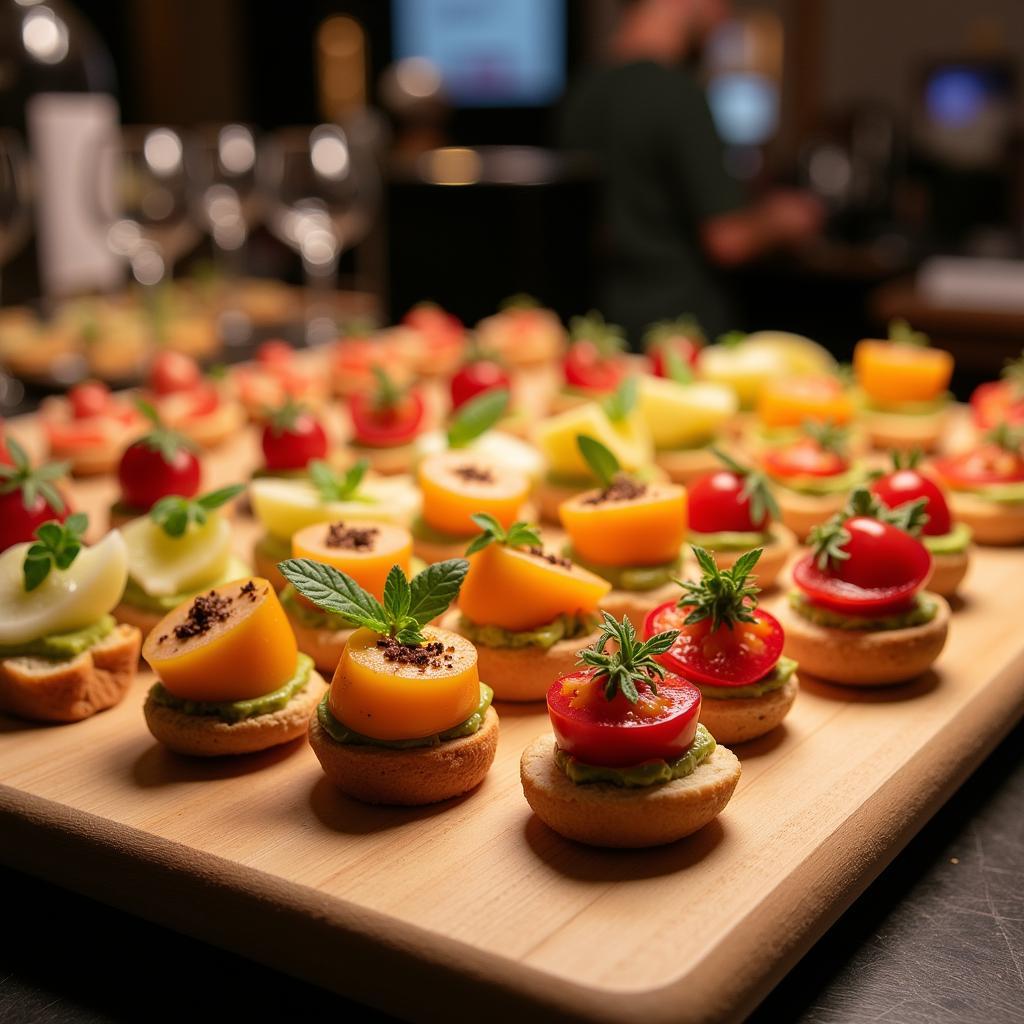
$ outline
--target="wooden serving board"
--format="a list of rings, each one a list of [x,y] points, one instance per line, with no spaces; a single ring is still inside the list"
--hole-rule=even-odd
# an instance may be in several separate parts
[[[1024,638],[1015,617],[1024,595],[1024,551],[979,550],[955,616],[948,646],[934,672],[909,685],[863,693],[806,679],[791,717],[776,733],[737,749],[744,771],[738,790],[720,819],[689,840],[648,852],[601,852],[562,840],[533,817],[519,787],[520,750],[549,726],[541,708],[500,705],[501,739],[495,765],[478,792],[429,809],[399,810],[359,805],[331,788],[305,742],[262,754],[214,763],[173,756],[152,740],[140,710],[150,679],[144,673],[121,706],[71,727],[38,727],[0,719],[0,860],[405,1017],[420,1019],[520,1018],[625,1022],[736,1020],[752,1009],[984,757],[1024,712]],[[214,483],[228,482],[251,464],[256,445],[248,436],[212,460]],[[109,482],[79,484],[78,503],[96,512],[112,498]],[[241,552],[250,545],[255,527],[240,518],[237,533]]]

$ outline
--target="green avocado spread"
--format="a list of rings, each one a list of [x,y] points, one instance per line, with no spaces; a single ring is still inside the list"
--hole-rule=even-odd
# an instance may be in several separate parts
[[[715,699],[729,699],[756,698],[781,688],[792,678],[798,666],[795,660],[782,656],[770,672],[756,682],[741,686],[719,686],[709,685],[702,682],[696,684],[704,697]]]
[[[937,602],[925,594],[916,595],[912,604],[906,611],[886,616],[872,617],[848,615],[813,604],[804,594],[793,590],[789,595],[789,602],[792,609],[802,617],[811,622],[824,627],[852,630],[879,631],[907,628],[926,624],[934,619],[938,610]]]
[[[102,618],[91,624],[72,631],[42,637],[21,644],[9,645],[0,645],[0,658],[33,657],[55,660],[67,660],[78,656],[107,637],[115,627],[115,621],[111,615],[104,615]]]
[[[1017,504],[1024,503],[1024,481],[1001,484],[992,484],[969,489],[968,493],[984,500],[1000,504]]]
[[[692,439],[686,442],[667,445],[656,445],[656,452],[674,452],[695,451],[700,450],[705,448],[716,440],[716,435],[710,432],[706,435]]]
[[[240,578],[251,575],[251,568],[239,559],[232,556],[225,571],[219,578],[212,580],[195,590],[171,595],[156,596],[147,594],[139,584],[129,575],[122,599],[126,605],[164,615],[206,589],[213,588]]]
[[[914,402],[900,402],[888,403],[865,399],[864,408],[870,411],[886,414],[905,416],[922,416],[931,415],[943,411],[950,403],[951,395],[946,392],[931,400]]]
[[[262,696],[236,701],[208,702],[182,699],[173,695],[158,682],[151,688],[149,696],[154,703],[190,715],[215,717],[225,722],[232,723],[278,711],[285,707],[308,683],[313,664],[309,656],[299,653],[293,675],[284,685]]]
[[[796,493],[813,496],[826,496],[836,494],[845,494],[864,481],[864,472],[862,467],[855,465],[843,473],[826,476],[803,475],[773,478],[773,483]]]
[[[970,528],[965,523],[957,523],[951,531],[945,534],[930,536],[925,535],[920,538],[927,548],[933,555],[948,554],[956,554],[965,551],[970,544],[972,536]]]
[[[716,747],[716,742],[710,733],[702,724],[698,724],[693,742],[684,754],[669,761],[656,759],[632,766],[620,768],[591,765],[580,761],[556,746],[555,759],[558,766],[572,782],[577,784],[606,783],[626,788],[642,788],[665,783],[688,776],[713,753]]]
[[[337,720],[330,711],[328,696],[326,693],[318,706],[317,713],[319,723],[332,739],[340,744],[376,746],[394,749],[408,749],[437,746],[442,742],[469,736],[479,731],[493,699],[493,690],[481,681],[480,686],[480,700],[474,712],[464,721],[443,732],[424,737],[387,741],[368,737],[348,728]]]
[[[686,543],[704,548],[710,551],[745,551],[774,543],[776,539],[770,530],[763,532],[724,531],[711,533],[703,533],[690,530]]]
[[[547,650],[560,640],[585,636],[594,630],[598,619],[591,615],[563,615],[548,623],[530,630],[510,631],[498,626],[477,624],[461,615],[459,621],[459,631],[468,639],[475,644],[493,648],[515,648],[536,647],[542,650]]]
[[[679,575],[681,558],[677,558],[670,562],[651,566],[614,566],[600,565],[586,561],[578,557],[570,544],[563,547],[563,554],[581,567],[600,576],[612,584],[615,589],[626,591],[638,592],[654,590],[670,582]]]

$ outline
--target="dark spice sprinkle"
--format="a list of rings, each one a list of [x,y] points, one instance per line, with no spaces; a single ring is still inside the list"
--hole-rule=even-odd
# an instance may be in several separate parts
[[[209,631],[215,623],[225,621],[229,616],[229,610],[233,602],[232,597],[225,595],[221,596],[212,590],[207,595],[198,595],[190,607],[186,619],[174,627],[174,635],[179,641],[203,635]]]
[[[530,554],[543,560],[553,565],[559,566],[567,569],[572,567],[572,563],[570,559],[553,553],[545,552],[543,548],[539,546],[533,546],[528,549]]]
[[[409,645],[400,643],[397,639],[390,637],[377,639],[376,645],[382,652],[385,660],[392,663],[415,666],[422,673],[426,671],[428,666],[436,669],[441,667],[440,657],[444,650],[443,644],[438,641],[434,641],[421,645]]]
[[[629,500],[643,496],[647,491],[647,485],[625,476],[620,476],[615,478],[611,484],[602,490],[583,499],[582,504],[597,505],[609,502]]]
[[[256,587],[254,582],[251,579],[240,588],[240,596],[244,595],[249,597],[250,601],[256,601]]]
[[[378,527],[368,527],[348,526],[342,521],[329,525],[325,541],[326,546],[332,548],[341,548],[351,550],[367,550],[373,548],[376,536],[380,533]]]
[[[457,467],[452,470],[453,473],[464,481],[473,482],[490,483],[494,482],[494,476],[490,469],[470,464],[466,464]]]

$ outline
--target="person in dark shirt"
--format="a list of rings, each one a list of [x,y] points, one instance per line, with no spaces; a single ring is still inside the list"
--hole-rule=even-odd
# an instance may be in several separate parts
[[[607,263],[603,305],[607,318],[624,326],[635,345],[646,326],[656,321],[693,313],[711,337],[736,327],[736,319],[722,271],[755,258],[770,249],[800,243],[817,232],[823,215],[818,201],[797,191],[775,191],[755,204],[748,204],[740,184],[724,169],[723,152],[702,88],[686,64],[727,12],[726,0],[634,0],[625,4],[611,42],[611,63],[586,73],[572,90],[562,110],[561,145],[595,154],[603,171]]]

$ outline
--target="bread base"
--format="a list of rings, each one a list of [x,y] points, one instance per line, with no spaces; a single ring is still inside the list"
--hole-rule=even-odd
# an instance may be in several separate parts
[[[718,741],[729,744],[746,742],[767,734],[780,724],[793,706],[798,690],[798,680],[794,675],[782,687],[757,697],[728,699],[703,697],[699,720]]]
[[[438,746],[403,750],[361,745],[340,744],[333,740],[321,725],[315,712],[308,723],[309,741],[328,779],[338,788],[350,796],[367,803],[406,806],[416,806],[434,803],[467,793],[482,782],[494,760],[499,734],[499,718],[493,707],[488,709],[481,728],[471,736],[445,741]]]
[[[428,564],[431,564],[453,558],[464,558],[466,549],[472,540],[473,536],[448,542],[440,542],[418,538],[413,534],[413,554]]]
[[[925,415],[911,415],[877,412],[865,412],[864,418],[869,440],[875,448],[886,450],[909,451],[918,450],[930,452],[938,448],[947,424],[947,411]]]
[[[280,592],[287,585],[287,581],[280,572],[277,566],[277,562],[273,560],[263,551],[257,542],[253,547],[252,559],[256,577],[257,576],[267,579],[276,591]]]
[[[412,472],[416,458],[416,450],[414,444],[407,444],[394,447],[382,447],[362,446],[352,448],[353,460],[364,459],[368,461],[370,470],[383,475],[394,475]]]
[[[299,650],[311,657],[317,669],[329,678],[333,676],[349,638],[355,631],[354,627],[335,631],[308,627],[300,622],[286,607],[285,612],[294,632]]]
[[[118,622],[134,626],[141,631],[143,640],[162,619],[164,615],[158,612],[140,608],[121,602],[111,613]]]
[[[966,574],[969,566],[969,556],[966,550],[961,552],[932,555],[933,565],[932,575],[927,582],[927,586],[930,591],[945,597],[950,597],[955,593]]]
[[[541,478],[536,485],[534,499],[539,521],[557,526],[560,525],[559,508],[562,503],[589,489],[589,485],[569,486],[551,481],[546,478]]]
[[[502,648],[477,645],[479,678],[493,688],[495,700],[515,702],[541,701],[545,699],[549,687],[557,678],[578,670],[577,655],[582,648],[596,642],[600,631],[594,630],[589,634],[578,638],[561,640],[545,651],[538,647]],[[441,627],[464,636],[459,627],[460,613],[457,609],[449,612],[441,621]]]
[[[771,528],[773,542],[763,546],[762,553],[753,573],[760,588],[765,590],[775,585],[797,545],[796,539],[792,531],[782,524],[773,524]],[[723,569],[731,568],[745,551],[713,551],[712,553],[719,567]]]
[[[644,620],[653,609],[667,602],[676,600],[680,595],[680,588],[675,582],[669,581],[661,586],[648,591],[633,591],[613,589],[601,601],[599,607],[619,621],[626,615],[638,632],[642,631]]]
[[[106,444],[94,449],[79,449],[69,452],[51,449],[50,454],[51,458],[58,461],[69,460],[70,470],[75,477],[91,477],[115,472],[119,465],[122,448],[121,442],[113,444]]]
[[[190,715],[156,703],[148,696],[144,706],[146,722],[155,739],[173,751],[190,756],[207,757],[227,756],[258,752],[293,740],[305,734],[309,720],[328,685],[316,671],[311,673],[306,685],[279,711],[229,723],[208,716]]]
[[[109,636],[74,658],[62,661],[31,657],[15,657],[0,659],[0,710],[29,720],[52,722],[76,722],[115,705],[124,697],[135,678],[142,640],[139,629],[129,625],[118,625]]]
[[[520,775],[526,799],[540,820],[564,837],[595,846],[619,848],[640,848],[670,843],[696,832],[720,814],[733,794],[740,777],[740,762],[728,748],[720,746],[689,776],[666,783],[643,788],[625,788],[606,783],[575,784],[568,778],[555,761],[555,739],[550,734],[536,738],[524,751],[520,763]]]
[[[932,665],[944,647],[951,615],[950,607],[943,597],[928,591],[927,595],[937,601],[938,609],[934,620],[923,625],[891,630],[861,631],[821,626],[809,621],[786,605],[778,607],[775,612],[785,631],[785,654],[798,661],[802,672],[826,680],[852,686],[874,687],[904,682],[922,674]]]
[[[963,522],[971,528],[973,541],[984,545],[1005,546],[1024,543],[1024,503],[1010,504],[988,501],[968,493],[953,491],[950,495],[950,503],[955,519]]]
[[[236,434],[246,424],[246,415],[242,406],[234,402],[225,402],[212,412],[205,415],[185,420],[175,426],[177,430],[203,448],[215,448]]]
[[[720,460],[707,448],[693,448],[695,449],[663,450],[657,451],[655,455],[655,464],[663,470],[672,482],[684,485],[703,475],[717,471],[723,466]]]
[[[780,510],[782,523],[802,542],[806,540],[814,526],[825,522],[833,515],[841,511],[846,503],[848,496],[846,492],[832,495],[808,495],[799,493],[785,487],[775,487],[775,494]]]

